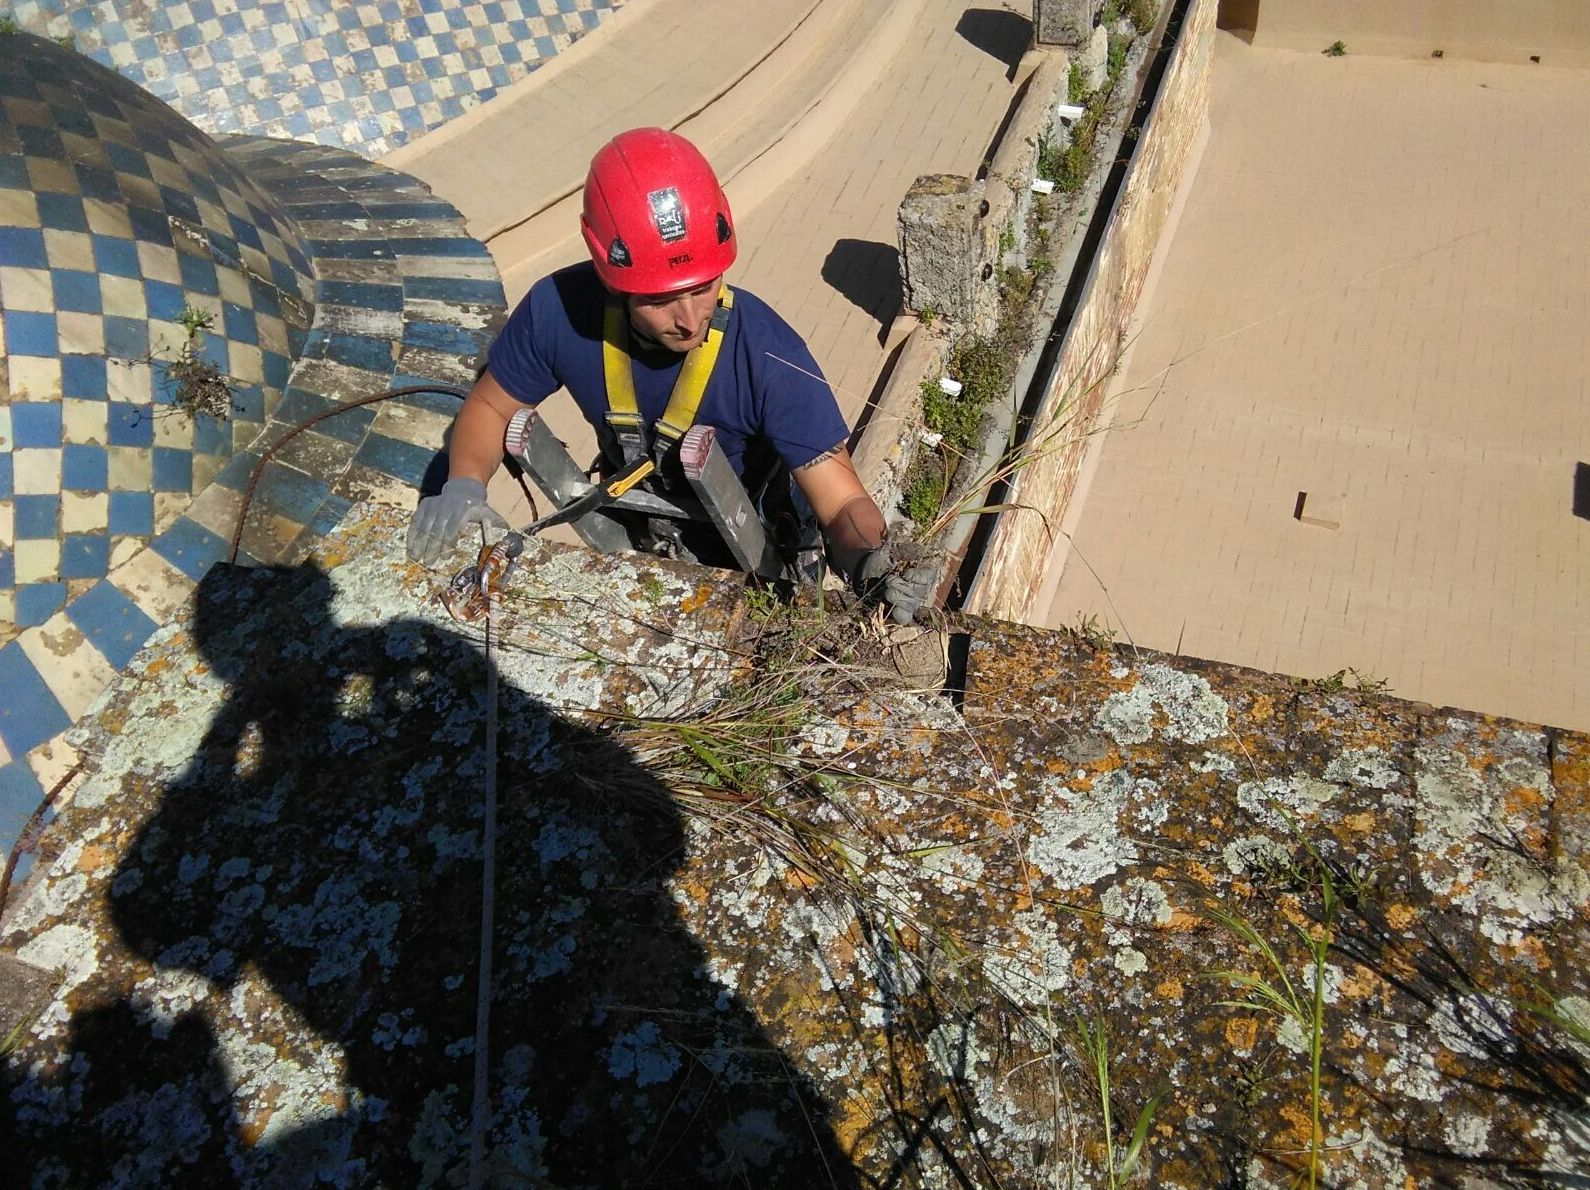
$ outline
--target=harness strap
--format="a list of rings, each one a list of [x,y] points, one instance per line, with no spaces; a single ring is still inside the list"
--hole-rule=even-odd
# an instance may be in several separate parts
[[[603,360],[608,406],[606,420],[629,464],[652,449],[661,455],[673,447],[694,423],[719,354],[733,307],[733,290],[725,284],[720,289],[718,303],[702,342],[688,353],[672,389],[666,409],[653,428],[654,440],[648,444],[646,428],[640,413],[633,378],[629,319],[622,298],[608,302],[604,318]]]

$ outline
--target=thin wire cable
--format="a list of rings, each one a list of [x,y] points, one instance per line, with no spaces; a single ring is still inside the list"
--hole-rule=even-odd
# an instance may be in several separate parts
[[[497,814],[497,746],[498,672],[492,655],[498,599],[493,591],[488,593],[485,641],[486,687],[486,712],[482,892],[474,1062],[474,1078],[468,1190],[481,1190],[484,1184],[486,1131],[489,1120],[488,1047],[492,978]]]

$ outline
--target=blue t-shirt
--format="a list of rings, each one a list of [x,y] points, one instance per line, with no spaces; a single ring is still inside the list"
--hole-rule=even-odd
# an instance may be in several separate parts
[[[697,414],[696,423],[715,427],[720,448],[737,473],[744,475],[748,453],[754,462],[768,448],[792,470],[847,440],[849,431],[832,393],[805,343],[791,327],[761,299],[735,286],[733,310],[723,344]],[[559,271],[537,282],[511,315],[488,353],[491,376],[513,397],[533,406],[562,387],[570,392],[588,422],[603,431],[608,410],[603,363],[603,318],[608,294],[588,261]],[[639,411],[649,427],[663,414],[685,357],[681,352],[648,348],[631,335],[632,372]]]

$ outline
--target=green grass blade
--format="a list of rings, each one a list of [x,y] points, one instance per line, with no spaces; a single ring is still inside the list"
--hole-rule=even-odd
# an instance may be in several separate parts
[[[1139,1114],[1129,1145],[1122,1158],[1118,1175],[1121,1180],[1129,1178],[1137,1166],[1153,1118],[1159,1108],[1168,1097],[1168,1092],[1160,1092],[1151,1098]]]

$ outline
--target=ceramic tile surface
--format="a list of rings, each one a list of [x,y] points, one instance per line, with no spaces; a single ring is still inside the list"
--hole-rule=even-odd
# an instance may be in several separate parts
[[[18,0],[8,6],[11,18],[25,31],[72,41],[77,49],[149,90],[210,133],[243,132],[348,147],[374,158],[480,104],[592,29],[623,0],[199,0],[99,0]]]
[[[496,268],[450,204],[436,200],[422,183],[344,149],[264,138],[212,138],[114,73],[34,36],[0,36],[0,568],[0,851],[9,851],[42,797],[72,767],[73,753],[60,738],[218,560],[258,564],[296,561],[361,498],[407,504],[446,467],[440,448],[457,399],[435,391],[366,406],[358,403],[402,385],[465,387],[505,308]],[[229,380],[230,409],[194,415],[174,405],[170,369],[182,355],[184,310],[206,315],[186,350]]]

